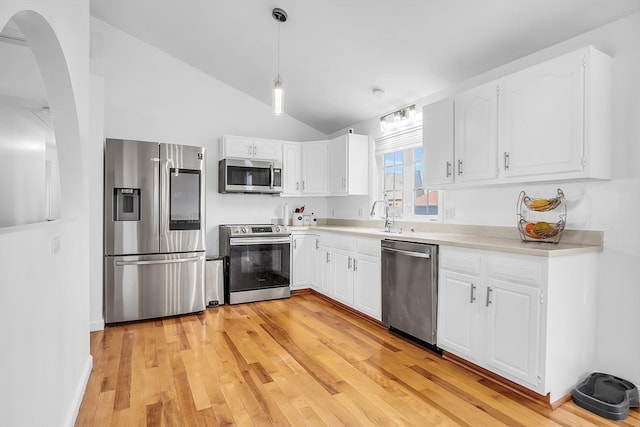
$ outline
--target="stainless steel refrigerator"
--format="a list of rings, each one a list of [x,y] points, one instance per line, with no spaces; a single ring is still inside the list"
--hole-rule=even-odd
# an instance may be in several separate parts
[[[205,310],[205,149],[200,147],[129,140],[107,139],[105,149],[104,206],[104,312],[106,324],[168,316]]]

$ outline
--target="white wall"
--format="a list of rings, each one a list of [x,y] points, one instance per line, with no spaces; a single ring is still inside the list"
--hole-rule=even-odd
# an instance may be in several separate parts
[[[640,14],[636,14],[589,32],[483,74],[447,90],[415,101],[418,108],[472,87],[534,64],[591,44],[614,57],[614,92],[612,144],[615,176],[612,181],[517,185],[447,190],[445,196],[445,208],[455,207],[455,219],[445,219],[444,223],[508,226],[515,226],[516,203],[519,192],[524,189],[530,194],[553,195],[558,187],[562,188],[568,200],[567,228],[576,229],[603,230],[605,243],[600,259],[597,366],[593,369],[614,374],[640,384],[640,143]],[[362,197],[345,199],[331,198],[328,204],[328,212],[335,210],[348,218],[357,218],[358,209],[367,202]],[[358,133],[369,134],[372,140],[380,136],[378,117],[350,126]]]
[[[326,216],[326,199],[283,198],[266,195],[219,194],[217,190],[218,174],[218,139],[226,134],[296,141],[327,139],[325,135],[285,115],[277,117],[271,113],[271,107],[231,87],[123,32],[95,18],[91,18],[91,74],[104,78],[104,138],[121,138],[202,146],[207,148],[206,197],[207,202],[206,227],[207,254],[218,255],[218,225],[228,223],[269,223],[272,219],[281,217],[284,203],[288,203],[290,208],[304,204],[309,211],[320,217]],[[101,295],[102,281],[92,280],[92,328],[96,329],[102,320]],[[265,90],[271,90],[271,77],[265,76]],[[93,144],[100,143],[93,137]],[[102,173],[94,169],[92,174]],[[100,305],[96,306],[99,297]]]
[[[0,229],[0,341],[2,345],[0,356],[0,426],[73,426],[91,368],[91,357],[89,353],[89,312],[87,278],[88,267],[86,226],[82,166],[82,145],[88,134],[88,59],[89,9],[88,2],[65,0],[53,2],[46,0],[5,0],[0,3],[0,29],[17,13],[29,10],[16,16],[16,21],[32,47],[42,72],[55,120],[55,133],[59,143],[59,160],[64,169],[61,173],[62,195],[61,220]],[[58,239],[61,248],[54,254],[50,247]],[[11,66],[0,59],[3,66]]]

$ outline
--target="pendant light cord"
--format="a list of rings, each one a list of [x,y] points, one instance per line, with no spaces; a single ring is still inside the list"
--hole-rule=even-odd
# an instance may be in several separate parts
[[[282,23],[278,22],[277,45],[277,80],[279,80],[279,74],[280,56],[280,32],[281,24]]]

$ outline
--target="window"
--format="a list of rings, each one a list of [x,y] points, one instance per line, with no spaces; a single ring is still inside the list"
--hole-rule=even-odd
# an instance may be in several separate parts
[[[392,152],[384,155],[383,190],[384,198],[387,202],[389,206],[389,215],[396,217],[402,216],[403,204],[403,152]]]
[[[424,187],[423,179],[424,173],[424,167],[421,128],[414,129],[382,138],[376,141],[376,157],[378,162],[381,179],[380,188],[389,208],[388,214],[393,218],[402,218],[408,220],[426,219],[432,221],[439,221],[439,203],[441,199],[441,192],[437,190],[430,190]]]

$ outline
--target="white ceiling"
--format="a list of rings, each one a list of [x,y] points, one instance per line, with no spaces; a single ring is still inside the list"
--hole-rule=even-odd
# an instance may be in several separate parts
[[[285,113],[326,134],[367,119],[392,111],[473,76],[628,15],[640,9],[640,0],[181,0],[91,0],[92,15],[158,48],[267,104],[271,103],[271,90],[276,72],[276,51],[278,24],[270,15],[274,7],[284,8],[290,17],[281,27],[281,48],[280,71],[285,87]],[[373,97],[373,88],[382,88],[387,94],[382,98]]]

